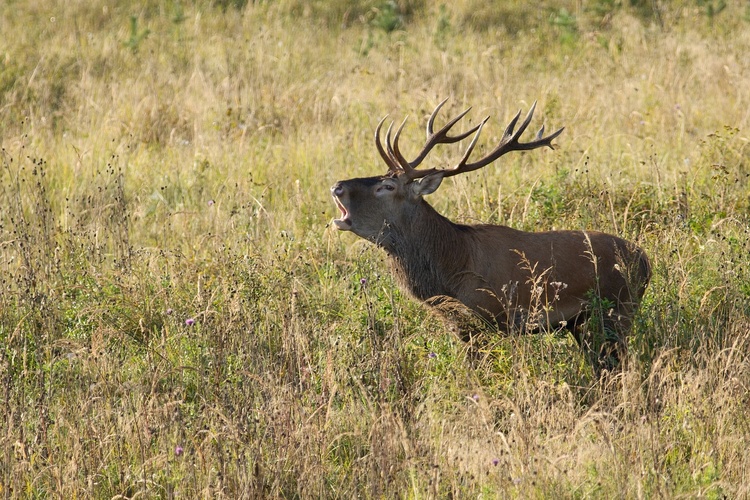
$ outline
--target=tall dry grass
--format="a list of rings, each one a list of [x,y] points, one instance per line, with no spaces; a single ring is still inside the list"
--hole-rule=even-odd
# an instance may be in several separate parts
[[[750,380],[748,138],[750,31],[744,6],[714,2],[561,2],[533,9],[521,3],[454,2],[442,7],[420,2],[283,2],[16,2],[0,6],[0,132],[2,139],[0,209],[0,493],[6,497],[553,497],[748,497]],[[335,211],[327,189],[338,178],[373,175],[382,169],[371,140],[381,115],[412,116],[402,143],[417,148],[425,115],[444,97],[451,97],[445,115],[473,106],[471,122],[491,113],[482,148],[497,140],[511,114],[539,99],[536,123],[567,127],[555,151],[521,155],[448,184],[429,201],[456,221],[501,223],[524,229],[596,228],[637,240],[650,254],[655,274],[629,342],[629,354],[622,374],[598,382],[571,339],[550,334],[526,337],[490,336],[480,359],[472,361],[444,325],[395,288],[377,248],[327,227]],[[461,153],[448,147],[434,157],[443,166]]]

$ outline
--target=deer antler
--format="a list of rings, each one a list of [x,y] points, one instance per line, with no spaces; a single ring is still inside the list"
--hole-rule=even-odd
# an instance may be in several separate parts
[[[388,166],[390,173],[407,175],[411,180],[442,171],[446,177],[479,169],[493,162],[508,152],[530,150],[545,146],[553,148],[552,141],[562,133],[564,127],[544,138],[544,125],[540,128],[534,141],[523,143],[519,142],[520,137],[529,125],[536,107],[536,100],[516,133],[514,130],[520,116],[520,110],[508,125],[499,144],[487,155],[472,163],[468,162],[484,125],[488,121],[489,116],[470,130],[455,136],[448,136],[450,129],[468,113],[471,108],[467,109],[451,120],[437,132],[433,131],[435,117],[447,100],[445,98],[433,111],[428,121],[426,129],[427,141],[413,162],[406,161],[398,146],[399,136],[406,122],[404,119],[391,142],[392,121],[386,133],[386,148],[382,144],[380,138],[381,129],[386,117],[379,122],[375,134],[376,147]],[[416,168],[436,145],[454,143],[462,140],[474,134],[474,136],[461,159],[456,166],[448,169],[429,169],[417,170]]]

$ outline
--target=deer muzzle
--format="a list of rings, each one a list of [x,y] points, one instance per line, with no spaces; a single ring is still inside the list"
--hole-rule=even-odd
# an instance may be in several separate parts
[[[331,187],[331,191],[334,201],[341,212],[340,218],[332,220],[337,229],[346,231],[351,230],[352,223],[347,209],[342,201],[342,197],[344,197],[346,190],[340,182]]]

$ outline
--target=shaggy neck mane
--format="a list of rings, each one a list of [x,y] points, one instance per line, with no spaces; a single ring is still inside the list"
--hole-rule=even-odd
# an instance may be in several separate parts
[[[468,257],[463,240],[467,227],[456,225],[436,211],[422,199],[414,211],[404,217],[398,222],[389,224],[387,237],[380,243],[388,254],[395,274],[400,284],[420,300],[425,300],[438,295],[454,295],[460,271],[465,268]]]

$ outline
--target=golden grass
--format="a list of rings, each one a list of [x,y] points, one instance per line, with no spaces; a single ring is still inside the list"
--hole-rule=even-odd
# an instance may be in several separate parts
[[[520,3],[453,2],[443,8],[419,2],[306,3],[290,0],[221,7],[222,2],[14,2],[0,7],[0,137],[3,149],[0,182],[0,398],[0,494],[6,497],[409,497],[632,498],[749,496],[750,312],[748,161],[750,42],[746,10],[735,3],[710,16],[706,3],[658,3],[658,16],[641,6],[616,8],[604,2],[564,2],[534,10]],[[550,335],[489,339],[483,358],[474,361],[436,318],[396,290],[377,248],[327,227],[335,211],[327,189],[337,179],[378,174],[383,169],[371,140],[375,124],[385,114],[411,120],[404,133],[405,148],[418,148],[426,115],[446,96],[445,117],[472,105],[472,123],[491,113],[482,144],[488,148],[514,113],[539,100],[534,126],[567,127],[554,150],[518,156],[447,184],[429,200],[453,220],[503,223],[525,229],[594,227],[638,240],[649,252],[655,273],[630,341],[630,353],[622,374],[597,382],[571,339]],[[384,31],[392,6],[406,14],[399,30]],[[441,166],[458,157],[460,149],[445,148],[433,160]]]

